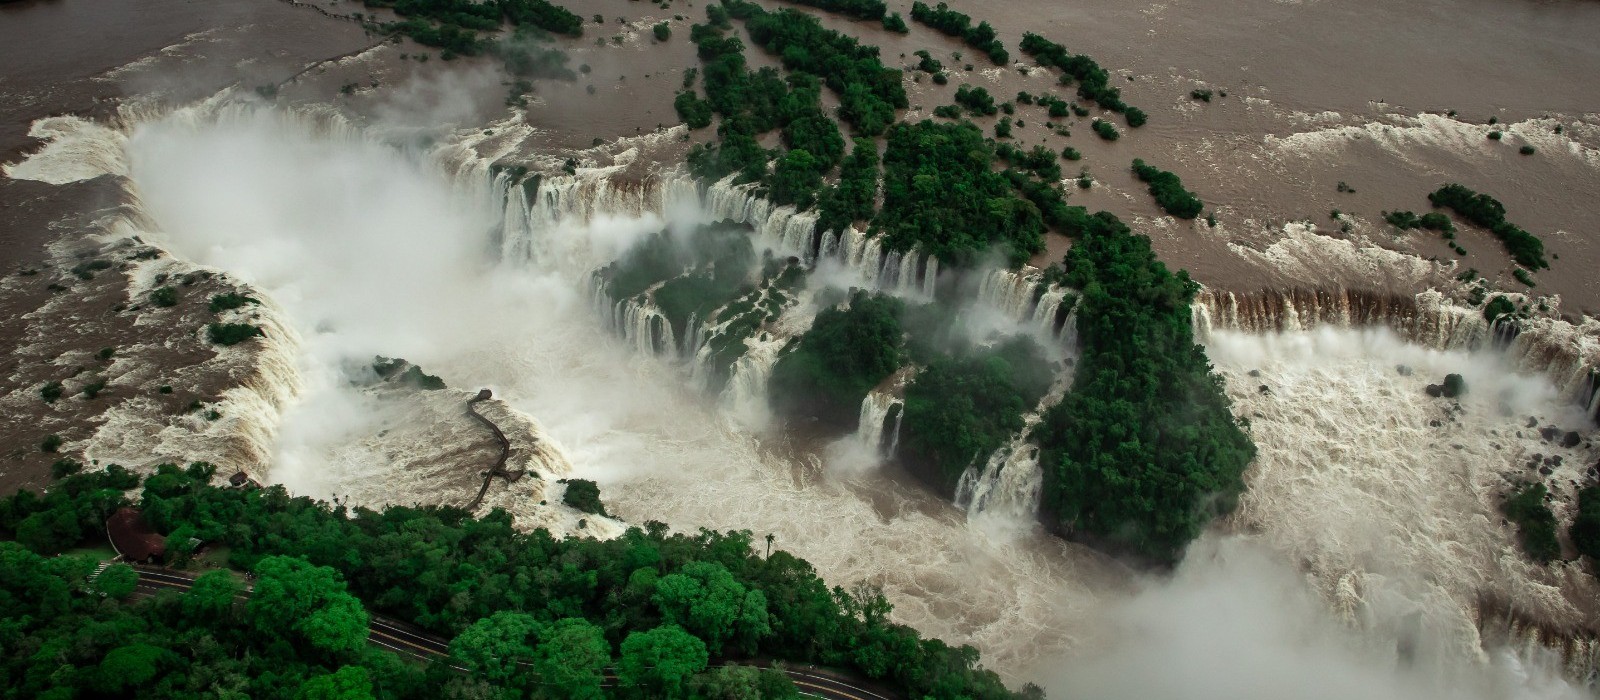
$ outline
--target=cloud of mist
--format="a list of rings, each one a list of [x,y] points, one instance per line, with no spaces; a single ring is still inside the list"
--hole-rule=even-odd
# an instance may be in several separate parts
[[[1398,640],[1359,633],[1333,620],[1327,605],[1309,590],[1305,579],[1286,560],[1249,538],[1208,535],[1190,546],[1187,556],[1170,578],[1148,581],[1139,593],[1104,610],[1096,622],[1108,637],[1080,657],[1053,661],[1038,673],[1052,697],[1111,700],[1407,700],[1454,698],[1462,700],[1587,698],[1586,694],[1557,678],[1550,658],[1528,664],[1501,650],[1490,654],[1487,664],[1475,664],[1454,656],[1441,668],[1409,664],[1398,651]]]

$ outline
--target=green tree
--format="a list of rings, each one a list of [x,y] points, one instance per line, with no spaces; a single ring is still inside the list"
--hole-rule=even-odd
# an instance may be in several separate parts
[[[738,582],[724,566],[711,562],[690,562],[678,573],[665,576],[658,581],[653,598],[666,621],[680,625],[706,642],[711,649],[720,651],[728,643],[737,642],[742,653],[753,653],[758,640],[771,632],[764,593],[750,590]]]
[[[163,666],[172,661],[174,656],[169,650],[146,643],[135,643],[112,648],[94,671],[94,685],[106,692],[121,692],[140,686],[154,679]]]
[[[226,619],[231,616],[236,597],[243,591],[242,586],[229,572],[219,570],[205,573],[197,577],[190,589],[183,594],[182,605],[185,614],[191,618],[211,620]]]
[[[254,624],[261,629],[282,632],[293,630],[318,649],[336,653],[360,649],[367,637],[368,616],[358,600],[346,592],[345,584],[331,567],[313,565],[298,557],[270,556],[260,559],[254,570],[258,578],[248,606]]]
[[[695,678],[693,683],[696,694],[705,700],[784,700],[800,697],[793,683],[782,672],[745,665],[731,664],[715,668]]]
[[[685,697],[686,681],[707,667],[709,656],[704,642],[676,625],[667,624],[648,631],[630,633],[622,644],[617,670],[618,677],[624,684],[640,688],[648,697],[669,698]]]
[[[370,674],[366,668],[359,666],[344,666],[334,673],[315,676],[306,680],[295,696],[297,700],[370,700],[374,697]]]
[[[506,684],[520,674],[518,662],[533,657],[533,643],[543,626],[529,614],[507,611],[499,611],[474,623],[453,639],[450,645],[451,654],[468,668],[497,684]]]
[[[94,588],[110,598],[123,599],[131,595],[136,588],[139,578],[138,572],[126,564],[118,564],[110,565],[94,579]]]
[[[572,700],[599,700],[605,697],[602,687],[605,668],[612,662],[611,649],[602,629],[582,618],[564,618],[543,629],[539,635],[540,643],[534,655],[534,670],[538,675],[543,693],[548,697]]]

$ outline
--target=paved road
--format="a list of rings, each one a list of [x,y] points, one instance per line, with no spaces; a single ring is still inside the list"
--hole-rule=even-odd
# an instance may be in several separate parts
[[[448,641],[430,635],[409,625],[369,614],[369,643],[400,653],[408,654],[425,659],[449,657]],[[899,700],[893,697],[858,686],[848,679],[812,668],[785,668],[781,669],[797,687],[801,695],[832,700]],[[153,595],[165,591],[186,591],[193,585],[194,577],[188,574],[154,567],[134,566],[139,575],[138,591],[146,595]],[[606,677],[608,684],[616,682],[616,678],[608,672]],[[755,663],[756,666],[771,667],[768,663]]]

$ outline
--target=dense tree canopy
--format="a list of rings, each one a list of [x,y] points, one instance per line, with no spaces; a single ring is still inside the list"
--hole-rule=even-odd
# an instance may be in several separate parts
[[[904,306],[895,298],[858,291],[851,296],[847,305],[826,309],[818,313],[812,327],[791,350],[781,356],[772,370],[768,394],[775,407],[791,416],[812,416],[841,427],[853,427],[862,401],[871,389],[901,366],[904,361],[899,314]]]
[[[1163,561],[1174,560],[1212,517],[1230,511],[1243,487],[1242,474],[1256,450],[1232,412],[1220,378],[1212,373],[1203,349],[1194,343],[1189,303],[1197,287],[1182,271],[1172,275],[1151,250],[1148,238],[1136,235],[1108,212],[1085,217],[1078,209],[1069,228],[1079,238],[1064,260],[1064,283],[1082,292],[1077,327],[1082,351],[1071,390],[1046,416],[1034,435],[1043,449],[1042,464],[1045,470],[1044,509],[1060,530],[1102,540],[1109,545]]]
[[[884,203],[873,228],[884,233],[889,246],[899,250],[917,246],[948,264],[970,263],[979,252],[997,246],[1012,262],[1019,263],[1044,249],[1045,224],[1037,204],[1017,195],[1009,178],[991,168],[995,155],[994,148],[971,123],[948,124],[927,120],[914,124],[897,124],[889,133],[885,164]]]
[[[906,390],[902,424],[902,447],[913,462],[926,468],[926,476],[946,491],[952,491],[963,472],[974,463],[981,464],[997,449],[1023,429],[1023,415],[1034,407],[1048,388],[1052,372],[1036,343],[1026,337],[1014,339],[994,348],[974,349],[951,356],[939,356],[922,369]]]
[[[209,486],[215,468],[200,463],[185,469],[161,464],[137,503],[157,532],[184,530],[225,549],[230,565],[258,573],[257,590],[248,603],[233,603],[237,585],[225,571],[205,575],[190,592],[122,604],[89,591],[95,560],[71,556],[46,558],[18,543],[0,541],[0,673],[21,697],[65,697],[93,692],[144,697],[232,694],[256,698],[338,697],[431,698],[497,694],[496,684],[545,698],[594,698],[605,666],[659,697],[681,697],[729,679],[702,675],[710,660],[754,656],[839,666],[899,687],[910,697],[1011,698],[994,674],[977,667],[976,650],[947,646],[887,621],[888,603],[876,592],[829,589],[807,563],[779,550],[760,557],[748,532],[672,534],[659,522],[631,529],[614,540],[556,539],[543,529],[520,534],[502,510],[478,519],[455,507],[348,509],[289,495],[281,488],[226,489]],[[349,623],[366,612],[343,605],[354,596],[381,613],[450,638],[468,674],[405,662],[370,645],[347,645]],[[0,533],[12,533],[29,518],[112,509],[126,502],[127,472],[110,470],[68,476],[43,499],[26,492],[0,501]],[[46,549],[60,551],[104,530],[67,530]],[[528,667],[505,664],[504,653],[527,654]]]

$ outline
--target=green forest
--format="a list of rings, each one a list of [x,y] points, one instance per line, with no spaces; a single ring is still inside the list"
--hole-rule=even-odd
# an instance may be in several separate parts
[[[1043,499],[1047,519],[1063,533],[1091,538],[1113,548],[1163,562],[1174,561],[1212,518],[1230,511],[1243,488],[1242,473],[1256,453],[1243,421],[1234,419],[1220,379],[1192,335],[1190,304],[1197,287],[1184,272],[1172,273],[1156,257],[1146,236],[1136,235],[1108,212],[1083,217],[1080,210],[1075,244],[1063,261],[1065,283],[1081,292],[1078,328],[1081,354],[1071,389],[1061,402],[1049,410],[1033,435],[1041,446],[1045,480]]]
[[[43,496],[24,491],[0,501],[0,553],[0,669],[9,697],[48,698],[94,697],[409,698],[702,698],[795,697],[787,678],[732,663],[760,657],[835,667],[887,684],[913,697],[989,699],[1042,696],[1035,687],[1011,694],[970,647],[953,648],[888,621],[890,606],[873,588],[829,588],[807,563],[781,550],[759,551],[750,532],[673,533],[655,521],[607,541],[516,532],[507,513],[496,510],[478,519],[454,507],[351,509],[288,494],[280,487],[233,489],[210,486],[216,469],[198,462],[187,468],[161,464],[133,498],[139,477],[117,466],[65,477]],[[123,564],[96,571],[98,556],[60,553],[104,542],[105,520],[116,508],[136,504],[180,562],[197,553],[195,541],[222,556],[228,568],[203,573],[190,591],[135,595],[136,574]],[[365,644],[370,613],[382,614],[451,640],[449,662],[402,656]],[[251,591],[236,572],[253,572]]]

